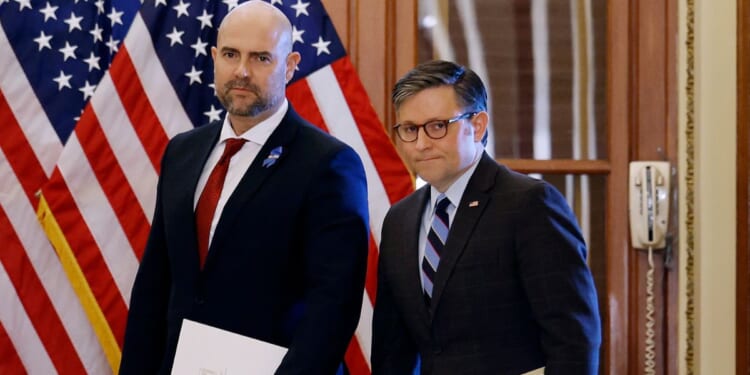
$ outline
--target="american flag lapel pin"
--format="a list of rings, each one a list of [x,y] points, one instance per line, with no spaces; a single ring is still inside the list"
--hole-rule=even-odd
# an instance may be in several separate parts
[[[470,202],[469,202],[468,206],[471,207],[477,207],[479,205],[479,201],[475,200]]]

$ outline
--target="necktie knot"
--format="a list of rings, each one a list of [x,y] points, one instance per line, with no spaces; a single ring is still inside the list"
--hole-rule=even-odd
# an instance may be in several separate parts
[[[219,163],[225,163],[235,155],[242,147],[246,141],[245,139],[241,138],[231,138],[226,140],[225,144],[225,148],[220,158]]]
[[[444,222],[446,226],[449,226],[448,211],[447,213],[448,208],[451,204],[450,200],[444,194],[440,194],[437,199],[435,214],[438,217]]]

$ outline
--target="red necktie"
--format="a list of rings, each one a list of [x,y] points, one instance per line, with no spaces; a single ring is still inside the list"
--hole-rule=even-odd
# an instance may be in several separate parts
[[[208,252],[210,230],[215,211],[224,183],[230,160],[233,156],[245,144],[245,139],[232,138],[227,140],[224,151],[218,162],[212,171],[201,194],[196,207],[195,213],[200,265],[202,269]]]

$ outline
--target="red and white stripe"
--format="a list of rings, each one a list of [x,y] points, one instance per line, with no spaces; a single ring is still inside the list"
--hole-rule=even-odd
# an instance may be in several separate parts
[[[104,320],[117,346],[111,347],[112,341],[103,343],[109,350],[120,352],[131,289],[147,238],[155,202],[155,188],[158,176],[160,158],[169,137],[192,127],[160,64],[153,64],[158,58],[150,40],[146,26],[138,13],[122,46],[109,70],[105,75],[61,154],[54,174],[42,191],[91,288],[93,297],[101,309]]]
[[[51,173],[62,150],[62,145],[35,96],[14,54],[4,31],[0,27],[0,49],[7,52],[0,54],[0,63],[4,67],[0,73],[0,128],[0,250],[0,309],[0,373],[90,373],[105,374],[110,371],[92,328],[70,285],[57,256],[38,223],[34,207],[38,203],[35,194]]]

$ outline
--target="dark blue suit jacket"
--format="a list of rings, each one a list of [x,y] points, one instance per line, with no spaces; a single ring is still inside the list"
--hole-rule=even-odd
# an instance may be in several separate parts
[[[423,300],[418,263],[418,239],[423,210],[429,199],[430,186],[425,186],[392,207],[384,220],[379,261],[379,278],[373,325],[372,365],[374,375],[410,374],[419,353],[422,374],[519,374],[544,366],[546,375],[564,374],[581,375],[597,373],[601,332],[595,287],[585,260],[586,248],[574,216],[563,197],[551,185],[508,170],[484,154],[468,184],[456,212],[435,278],[431,310]]]
[[[221,126],[218,122],[180,134],[170,141],[163,156],[157,194],[157,204],[148,243],[133,288],[127,325],[120,374],[145,374],[168,373],[171,368],[182,320],[186,318],[290,348],[277,374],[335,374],[359,319],[364,285],[369,235],[365,173],[358,155],[348,146],[313,127],[299,117],[290,106],[281,123],[269,138],[227,202],[216,229],[203,271],[199,266],[193,205],[195,189],[206,159],[218,140]],[[261,165],[271,150],[279,146],[283,148],[280,158],[268,168]]]

